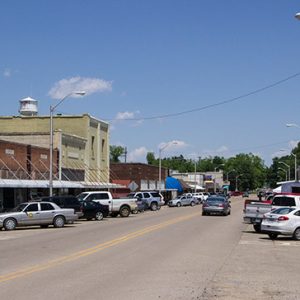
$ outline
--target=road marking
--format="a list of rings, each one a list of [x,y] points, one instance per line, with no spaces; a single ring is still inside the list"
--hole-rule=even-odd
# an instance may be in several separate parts
[[[142,229],[128,234],[112,240],[97,245],[93,247],[82,250],[66,256],[60,257],[54,260],[45,263],[39,264],[10,273],[6,274],[0,276],[0,283],[23,277],[27,275],[49,269],[63,264],[69,262],[74,261],[87,256],[94,254],[103,250],[125,242],[138,237],[163,228],[180,222],[186,221],[202,214],[198,212],[193,214],[186,216],[173,219],[151,226]]]
[[[260,241],[262,240],[251,240],[253,241],[247,240],[242,240],[238,243],[241,245],[260,245],[264,244],[265,245],[274,246],[274,243],[276,246],[295,247],[300,247],[300,245],[299,243],[295,241],[296,242],[287,242],[271,240],[267,241],[269,240]]]

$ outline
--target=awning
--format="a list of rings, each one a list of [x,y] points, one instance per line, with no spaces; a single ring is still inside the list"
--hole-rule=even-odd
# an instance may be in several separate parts
[[[96,182],[80,182],[72,181],[54,180],[53,183],[53,188],[80,188],[78,189],[91,188],[105,189],[112,188],[124,188],[124,186],[117,184],[112,183]],[[0,179],[0,188],[49,188],[49,181],[47,180],[35,180],[15,179]]]

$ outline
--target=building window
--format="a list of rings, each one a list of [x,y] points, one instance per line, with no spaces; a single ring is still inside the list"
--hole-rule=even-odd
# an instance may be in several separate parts
[[[94,157],[94,148],[95,136],[92,136],[91,143],[91,155],[93,159]]]
[[[105,141],[105,139],[102,139],[102,149],[101,147],[102,155],[104,153]]]

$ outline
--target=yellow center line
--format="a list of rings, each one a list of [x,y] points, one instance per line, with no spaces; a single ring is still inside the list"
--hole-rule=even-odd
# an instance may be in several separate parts
[[[63,256],[45,263],[39,264],[10,273],[6,274],[0,276],[0,283],[12,280],[18,278],[23,277],[30,274],[38,272],[58,266],[71,261],[77,260],[80,258],[94,254],[103,250],[125,242],[132,239],[142,236],[149,233],[163,228],[179,222],[185,221],[200,215],[200,212],[199,212],[186,216],[172,219],[152,226],[147,227],[120,237],[97,245],[66,256]]]

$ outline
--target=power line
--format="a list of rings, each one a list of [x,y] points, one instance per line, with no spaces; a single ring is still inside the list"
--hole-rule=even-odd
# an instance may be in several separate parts
[[[252,95],[257,94],[274,87],[284,83],[299,76],[300,72],[299,72],[285,78],[258,89],[252,91],[233,98],[200,107],[175,113],[166,114],[153,116],[136,118],[125,118],[121,120],[124,121],[138,121],[147,120],[160,119],[174,117],[199,111],[202,111],[211,108],[223,105],[241,100]],[[105,119],[103,120],[110,121],[122,121],[119,119]]]

